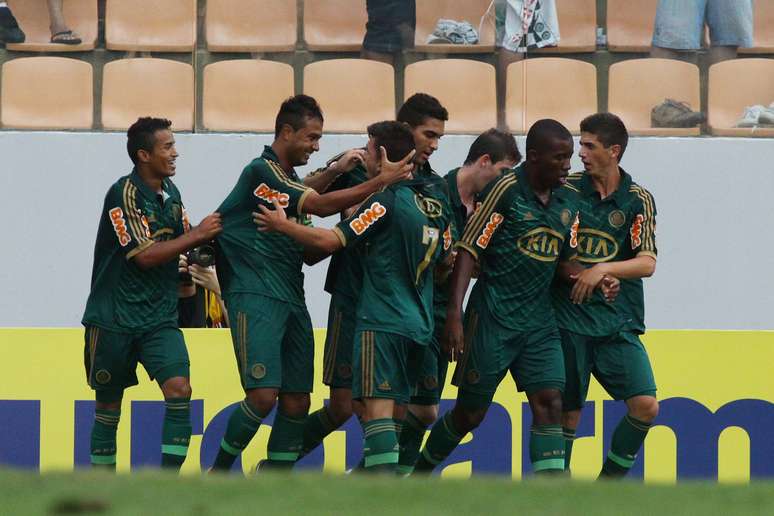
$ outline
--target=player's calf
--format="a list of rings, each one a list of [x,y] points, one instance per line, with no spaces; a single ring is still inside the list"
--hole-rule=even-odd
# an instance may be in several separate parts
[[[108,393],[103,391],[97,391],[96,396],[97,400],[96,404],[94,424],[92,428],[90,444],[90,460],[92,467],[114,471],[116,467],[116,454],[117,450],[116,437],[118,424],[120,419],[121,403],[123,392]]]
[[[562,411],[561,391],[553,386],[546,386],[527,392],[534,423],[530,429],[530,456],[534,473],[540,475],[550,475],[563,473],[565,469],[565,439],[561,425]]]
[[[165,412],[162,430],[162,468],[168,469],[179,470],[186,458],[192,431],[190,402],[192,391],[188,377],[182,376],[176,376],[160,382],[165,401]]]
[[[598,478],[612,479],[625,477],[635,462],[637,455],[658,412],[658,402],[654,395],[638,395],[625,400],[630,411],[620,422],[614,431],[611,442],[611,447]]]
[[[308,454],[321,444],[324,438],[347,422],[353,413],[351,389],[341,388],[331,388],[331,392],[329,405],[321,408],[309,415],[305,423],[303,440],[302,457]]]

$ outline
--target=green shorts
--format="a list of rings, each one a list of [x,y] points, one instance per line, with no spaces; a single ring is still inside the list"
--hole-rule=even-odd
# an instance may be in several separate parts
[[[354,302],[340,296],[332,295],[330,304],[324,353],[323,372],[323,383],[332,388],[352,388],[352,378],[353,372],[352,361],[356,316]]]
[[[475,394],[481,398],[488,397],[490,402],[507,371],[511,373],[519,391],[524,391],[529,394],[544,389],[564,389],[565,380],[564,365],[559,333],[555,326],[525,332],[513,330],[502,326],[491,316],[486,308],[481,309],[469,306],[466,311],[464,323],[465,333],[465,352],[463,358],[457,363],[452,383],[465,391]]]
[[[656,396],[656,387],[652,368],[646,351],[637,334],[630,332],[621,332],[609,337],[593,337],[581,335],[565,330],[560,330],[565,362],[567,383],[563,396],[564,411],[581,409],[586,399],[592,374],[614,400],[625,400],[638,395]]]
[[[142,364],[151,379],[157,381],[160,385],[170,378],[181,376],[189,378],[189,358],[182,333],[179,328],[164,326],[145,333],[132,334],[115,332],[93,326],[86,326],[85,333],[84,362],[88,384],[94,390],[109,393],[115,393],[118,400],[125,388],[138,384],[136,370],[138,362]]]
[[[409,338],[391,333],[364,330],[356,332],[353,349],[353,372],[352,393],[353,399],[372,398],[380,398],[393,399],[400,403],[408,403],[422,363],[426,346],[419,345]]]
[[[240,293],[229,296],[226,304],[231,324],[230,328],[241,382],[245,390],[257,388],[276,388],[283,392],[311,392],[313,388],[314,340],[311,321],[306,307],[292,304],[257,294]]]
[[[445,383],[447,374],[449,361],[447,356],[443,352],[441,348],[441,339],[444,328],[436,326],[433,338],[424,355],[416,384],[409,403],[420,405],[434,405],[439,404]]]

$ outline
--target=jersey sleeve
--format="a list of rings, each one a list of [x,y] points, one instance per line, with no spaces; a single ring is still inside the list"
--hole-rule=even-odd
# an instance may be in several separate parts
[[[578,241],[578,234],[580,223],[580,213],[576,212],[572,223],[563,243],[559,258],[560,261],[568,261],[573,260],[577,257]]]
[[[478,260],[481,253],[486,249],[492,237],[503,222],[505,218],[512,189],[517,182],[515,175],[506,175],[497,180],[488,191],[481,204],[467,223],[460,239],[455,245],[455,247],[464,249],[471,253]]]
[[[394,207],[394,193],[388,190],[382,192],[378,192],[368,197],[351,216],[338,223],[333,229],[344,247],[352,247],[376,233],[389,221]]]
[[[263,161],[249,165],[251,178],[254,184],[253,196],[269,208],[275,200],[285,209],[302,214],[304,201],[313,190],[302,183],[288,177],[278,164],[268,160]]]
[[[150,229],[146,215],[139,206],[137,200],[139,196],[136,186],[128,179],[123,184],[112,187],[106,196],[104,217],[107,217],[116,239],[127,260],[132,258],[152,245],[154,241],[151,237]]]
[[[656,226],[656,206],[652,195],[646,189],[639,187],[635,187],[634,190],[640,201],[630,222],[629,231],[629,239],[632,251],[637,256],[649,256],[656,258],[657,252],[655,232]]]

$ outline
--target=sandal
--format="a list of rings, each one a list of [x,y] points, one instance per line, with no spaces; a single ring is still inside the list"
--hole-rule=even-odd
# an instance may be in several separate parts
[[[82,41],[81,38],[74,34],[72,30],[68,30],[64,31],[58,32],[51,36],[51,43],[63,44],[68,45],[76,45],[81,44]]]

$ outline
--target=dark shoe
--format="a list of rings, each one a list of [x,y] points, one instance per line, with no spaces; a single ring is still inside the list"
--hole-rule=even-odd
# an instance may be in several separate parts
[[[25,34],[20,28],[15,17],[13,15],[10,9],[6,7],[4,8],[0,8],[0,43],[23,43],[25,40]]]
[[[651,112],[651,126],[657,128],[686,128],[695,127],[704,121],[705,117],[702,113],[693,111],[687,103],[678,101],[671,99],[666,99],[663,103],[653,108]]]

